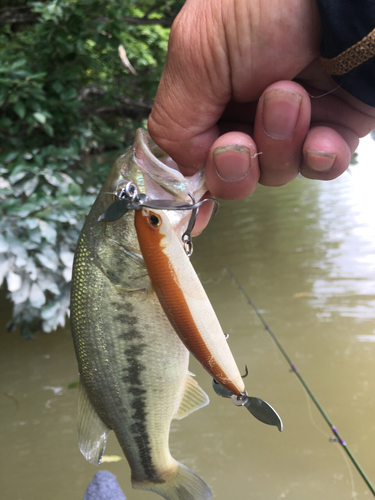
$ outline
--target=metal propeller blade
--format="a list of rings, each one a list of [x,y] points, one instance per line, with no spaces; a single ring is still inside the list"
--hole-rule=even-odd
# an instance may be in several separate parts
[[[245,406],[251,414],[257,419],[263,423],[270,425],[276,426],[280,432],[283,430],[283,424],[281,418],[271,405],[259,398],[249,396],[245,393],[239,396],[233,395],[225,388],[215,380],[213,380],[212,385],[215,393],[224,398],[231,398],[233,402],[236,406]]]
[[[260,421],[266,424],[276,426],[281,433],[283,429],[283,424],[281,418],[271,405],[265,401],[259,398],[253,397],[244,398],[244,402],[243,404],[254,417]]]
[[[104,213],[99,216],[98,222],[104,220],[108,222],[114,222],[124,216],[128,210],[128,206],[131,201],[124,199],[117,199],[110,205]]]

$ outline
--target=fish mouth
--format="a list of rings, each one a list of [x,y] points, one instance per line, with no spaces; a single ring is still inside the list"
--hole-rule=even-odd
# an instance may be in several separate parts
[[[134,142],[118,159],[112,169],[102,190],[104,195],[101,202],[97,207],[98,221],[105,219],[111,223],[120,219],[128,212],[127,205],[122,203],[124,192],[132,182],[138,194],[146,195],[146,199],[151,202],[155,200],[184,202],[191,206],[194,201],[199,201],[207,191],[203,169],[190,176],[185,177],[179,170],[177,163],[171,158],[155,143],[145,129],[137,129]],[[173,204],[160,202],[155,210],[164,210],[175,232],[182,237],[189,226],[189,222],[193,213],[192,209],[186,209],[173,210]]]
[[[191,195],[197,200],[200,200],[207,190],[204,177],[204,171],[202,170],[189,177],[185,177],[179,170],[178,164],[170,157],[154,142],[146,131],[142,129],[138,129],[135,136],[135,140],[133,146],[133,159],[143,175],[144,181],[144,191],[149,199],[175,199],[183,201],[191,202]]]

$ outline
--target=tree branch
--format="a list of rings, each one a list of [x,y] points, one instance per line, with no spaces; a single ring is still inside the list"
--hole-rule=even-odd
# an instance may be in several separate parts
[[[145,102],[139,99],[133,99],[129,97],[121,95],[114,95],[111,99],[119,102],[129,107],[127,108],[144,110],[150,113],[153,104]],[[79,90],[77,95],[77,99],[83,102],[92,102],[91,95],[103,97],[107,93],[106,90],[90,85],[91,86],[84,87]],[[112,109],[116,108],[116,106],[111,106]],[[100,107],[96,109],[102,109]]]
[[[38,13],[32,12],[32,7],[28,6],[20,6],[18,7],[8,7],[0,10],[0,26],[3,26],[7,24],[34,24],[38,22],[40,18]]]
[[[101,96],[106,94],[106,90],[91,85],[80,89],[77,94],[77,100],[82,101],[86,101],[90,95],[90,94],[97,95]]]
[[[120,96],[115,96],[115,99],[121,102],[129,107],[136,108],[138,108],[146,110],[150,112],[152,108],[152,104],[148,103],[146,103],[143,101],[129,98],[129,97],[118,95]]]
[[[134,120],[139,120],[147,118],[151,109],[152,108],[132,108],[126,105],[117,105],[113,106],[103,106],[95,108],[88,108],[89,114],[85,121],[95,115],[100,116],[107,118],[123,117],[130,118]]]
[[[127,16],[122,18],[122,22],[123,21],[129,24],[140,25],[159,25],[165,27],[170,27],[172,24],[176,16],[173,16],[161,18],[153,18],[137,17],[133,17]]]
[[[19,7],[7,7],[1,10],[0,11],[0,26],[3,26],[7,24],[34,24],[40,21],[40,14],[33,12],[31,6],[21,6]],[[170,27],[175,19],[175,16],[171,16],[160,18],[138,17],[126,16],[121,19],[124,22],[135,25],[159,25],[165,27]],[[98,20],[109,20],[105,16],[97,19]]]

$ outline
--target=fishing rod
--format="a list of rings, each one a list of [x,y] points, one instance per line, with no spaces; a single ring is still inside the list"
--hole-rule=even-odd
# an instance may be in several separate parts
[[[277,346],[306,391],[338,440],[338,441],[342,446],[364,481],[365,481],[372,493],[375,497],[375,488],[355,457],[345,441],[311,390],[296,367],[271,329],[253,302],[250,297],[237,278],[227,265],[224,269],[228,271],[231,277],[250,305]]]

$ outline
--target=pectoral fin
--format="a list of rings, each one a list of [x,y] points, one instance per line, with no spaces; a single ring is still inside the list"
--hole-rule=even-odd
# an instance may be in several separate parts
[[[174,418],[179,420],[187,416],[191,413],[209,404],[209,398],[207,395],[190,374],[188,374],[184,392],[182,400]]]
[[[90,401],[85,388],[81,380],[79,385],[78,406],[78,443],[81,452],[86,459],[88,461],[94,465],[100,465],[101,460],[106,446],[107,437],[110,430],[103,422],[94,408]]]

